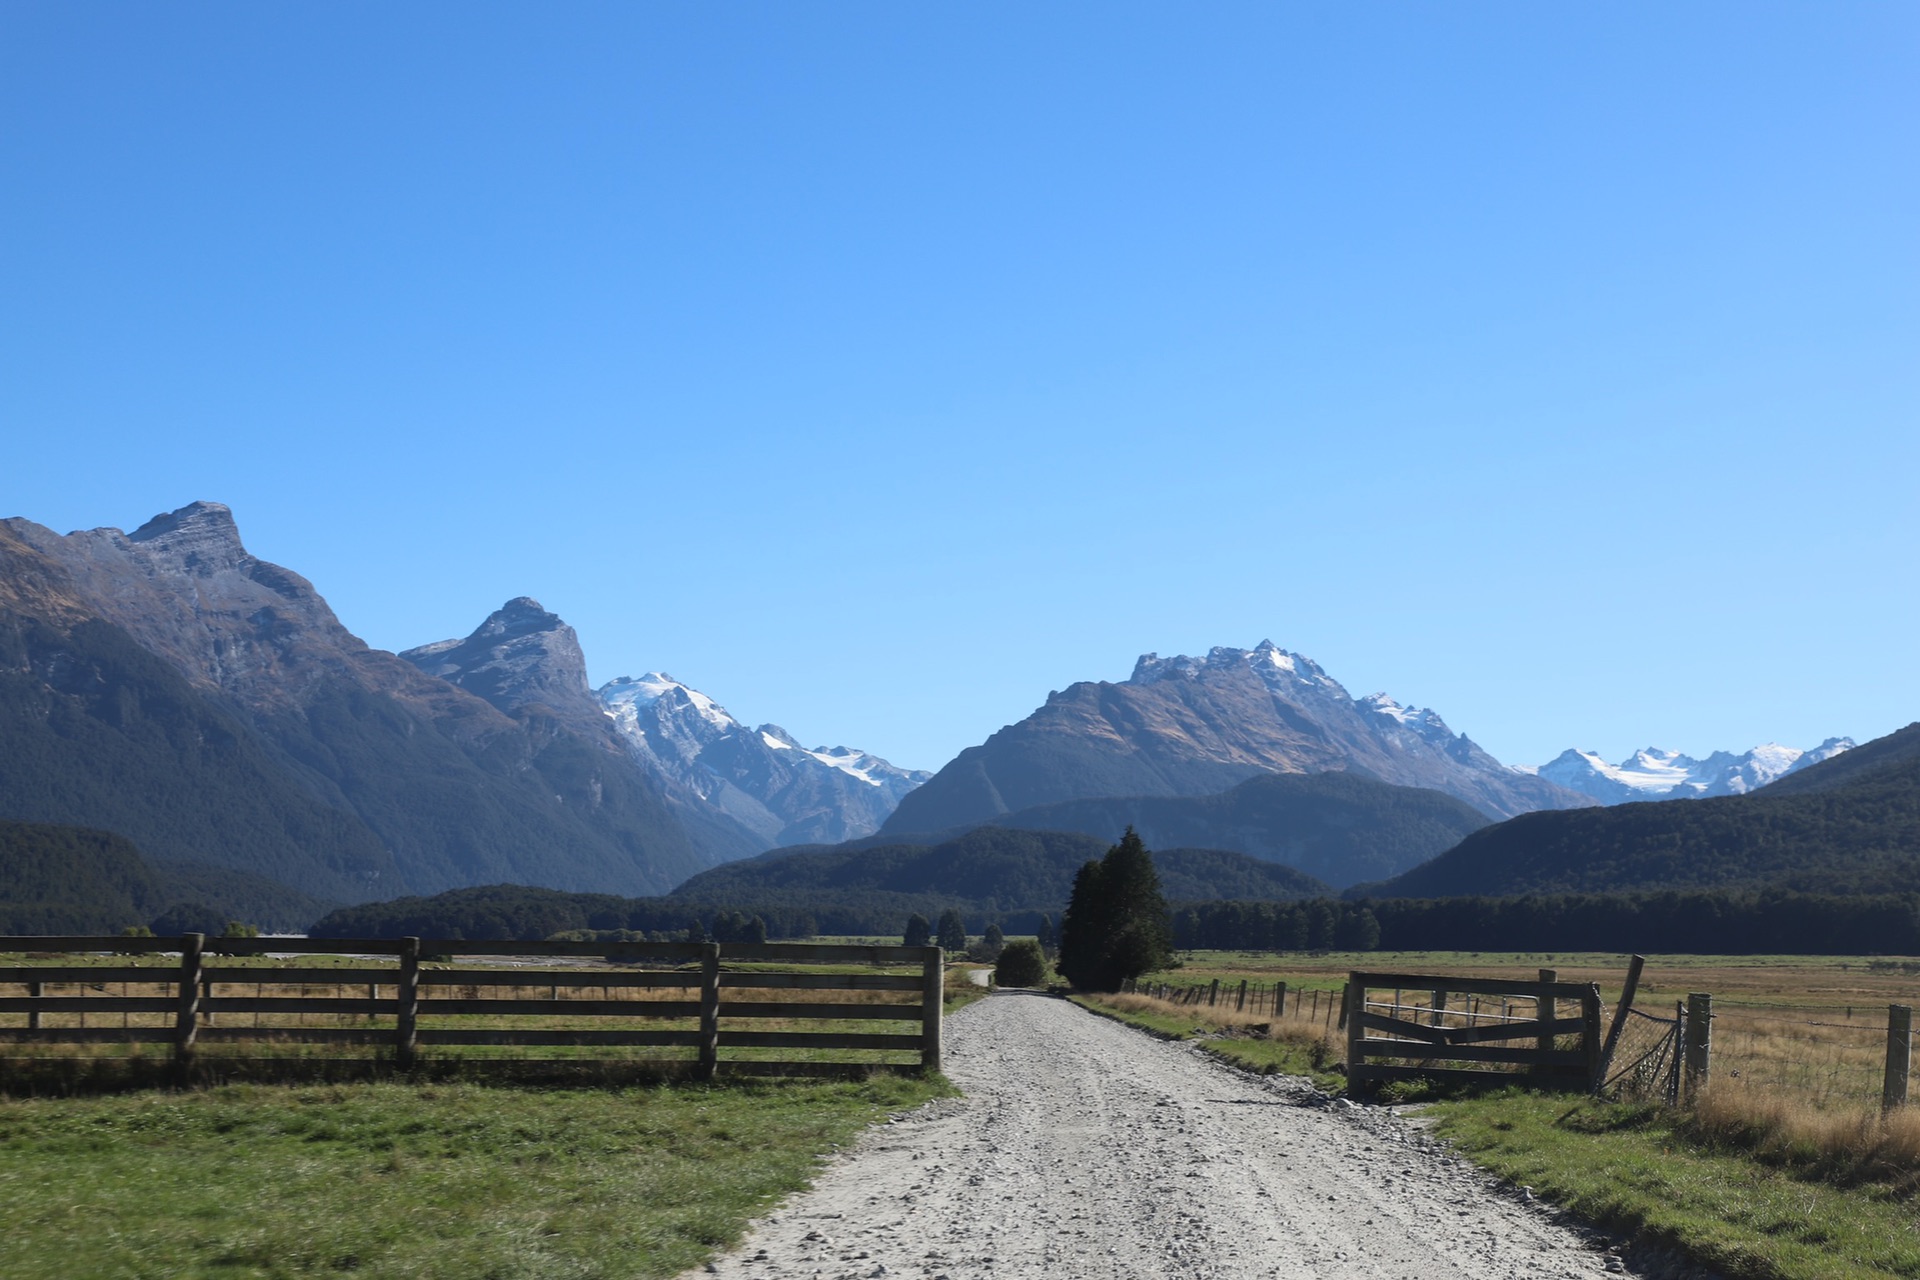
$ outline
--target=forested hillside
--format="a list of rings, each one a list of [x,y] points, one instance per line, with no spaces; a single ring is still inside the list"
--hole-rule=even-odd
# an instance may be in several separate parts
[[[1234,850],[1265,861],[1282,863],[1338,888],[1401,873],[1451,848],[1467,835],[1490,824],[1489,817],[1462,801],[1433,789],[1393,785],[1349,771],[1309,774],[1270,774],[1250,779],[1222,793],[1196,797],[1152,796],[1071,801],[1024,810],[994,820],[996,825],[1032,830],[1067,830],[1099,836],[1133,827],[1151,848],[1198,847]]]
[[[1350,896],[1424,897],[1618,893],[1663,890],[1756,891],[1768,887],[1809,894],[1902,894],[1920,883],[1920,724],[1911,726],[1747,795],[1682,802],[1651,802],[1590,809],[1526,814],[1475,833],[1438,858],[1392,880],[1350,891]]]
[[[674,890],[674,896],[714,902],[783,902],[813,906],[850,905],[867,899],[895,910],[910,903],[969,903],[976,911],[1057,910],[1067,899],[1075,873],[1084,862],[1101,857],[1114,841],[1074,832],[1026,831],[988,825],[938,843],[857,844],[796,851],[779,851],[705,871]],[[1170,899],[1216,898],[1235,894],[1287,900],[1326,891],[1320,882],[1291,868],[1226,851],[1170,849],[1154,851],[1164,891]]]
[[[35,618],[0,617],[0,818],[117,831],[157,861],[210,861],[231,850],[252,871],[336,900],[364,897],[368,885],[398,880],[391,858],[371,832],[351,815],[325,805],[289,777],[285,765],[234,716],[213,704],[113,624],[90,619],[64,630]]]
[[[335,905],[259,877],[201,865],[148,863],[129,840],[108,832],[66,826],[0,821],[0,934],[24,935],[117,933],[130,926],[176,923],[171,932],[220,930],[228,921],[239,921],[276,931],[300,930]]]
[[[843,846],[769,854],[698,875],[667,897],[630,899],[498,885],[341,909],[314,927],[315,936],[533,938],[573,929],[677,932],[696,920],[710,932],[715,920],[734,915],[759,916],[773,937],[815,934],[899,934],[914,913],[934,920],[947,909],[959,910],[970,932],[996,922],[1008,933],[1032,932],[1044,914],[1057,918],[1067,902],[1074,874],[1084,862],[1102,857],[1111,843],[1078,834],[981,829],[936,845]],[[1287,868],[1219,850],[1165,850],[1153,855],[1169,900],[1239,897],[1285,900],[1327,893],[1326,886]]]
[[[1578,951],[1714,954],[1920,954],[1920,893],[1873,895],[1821,895],[1771,890],[1635,894],[1541,895],[1505,898],[1387,899],[1277,903],[1245,901],[1190,904],[1173,912],[1176,941],[1182,947],[1268,950],[1339,949],[1525,951],[1551,953]]]

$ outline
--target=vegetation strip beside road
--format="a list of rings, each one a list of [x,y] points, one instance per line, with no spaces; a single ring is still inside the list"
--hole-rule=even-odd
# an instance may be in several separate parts
[[[0,1101],[0,1200],[9,1205],[7,1272],[24,1280],[80,1275],[301,1277],[342,1273],[427,1280],[671,1277],[739,1238],[747,1219],[808,1182],[815,1160],[879,1117],[952,1092],[942,1079],[887,1078],[868,1081],[546,1090],[479,1085],[234,1086],[202,1092]]]
[[[1911,1187],[1881,1182],[1839,1187],[1793,1170],[1770,1166],[1744,1152],[1700,1143],[1688,1130],[1684,1114],[1651,1105],[1625,1105],[1513,1091],[1434,1104],[1436,1132],[1474,1162],[1593,1222],[1675,1249],[1735,1280],[1884,1280],[1920,1276],[1920,1254]]]

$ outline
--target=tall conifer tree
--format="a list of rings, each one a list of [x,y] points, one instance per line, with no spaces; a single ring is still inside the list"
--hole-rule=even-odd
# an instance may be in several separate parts
[[[967,949],[967,935],[962,918],[955,909],[949,908],[941,914],[938,924],[937,943],[951,955],[962,953]]]
[[[1099,990],[1115,990],[1125,981],[1165,965],[1171,957],[1171,937],[1166,904],[1150,852],[1130,825],[1119,843],[1109,849],[1102,861],[1086,863],[1077,874],[1072,897],[1062,923],[1059,968],[1076,986]]]

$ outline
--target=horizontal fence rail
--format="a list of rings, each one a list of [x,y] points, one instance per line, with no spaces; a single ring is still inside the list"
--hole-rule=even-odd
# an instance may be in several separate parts
[[[937,947],[706,943],[482,942],[434,939],[209,938],[189,933],[178,937],[0,937],[0,953],[23,953],[29,963],[0,966],[0,1045],[47,1047],[167,1045],[172,1066],[190,1070],[203,1046],[231,1046],[285,1058],[290,1047],[360,1048],[405,1071],[421,1063],[422,1051],[573,1050],[607,1061],[610,1051],[646,1049],[676,1052],[614,1059],[702,1079],[726,1075],[816,1075],[941,1066],[944,953]]]

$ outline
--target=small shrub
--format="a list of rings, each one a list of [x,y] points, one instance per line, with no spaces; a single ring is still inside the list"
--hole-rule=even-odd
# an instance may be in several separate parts
[[[909,917],[903,934],[903,944],[907,946],[924,946],[931,945],[933,940],[932,927],[924,915],[916,913]]]
[[[1000,986],[1031,987],[1040,985],[1046,979],[1046,962],[1038,941],[1019,939],[1006,944],[999,956],[996,971],[996,981]]]

